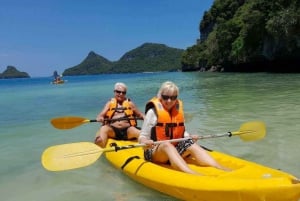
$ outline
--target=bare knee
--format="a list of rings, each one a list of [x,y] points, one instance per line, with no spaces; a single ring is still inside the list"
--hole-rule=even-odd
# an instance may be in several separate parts
[[[109,135],[110,131],[110,127],[106,125],[105,125],[101,127],[98,131],[95,138],[94,143],[103,148],[107,145],[106,144],[108,137],[110,137]]]
[[[165,142],[160,144],[160,148],[164,150],[168,150],[175,149],[175,148],[172,144],[168,142]]]
[[[136,138],[138,138],[140,134],[140,130],[135,127],[131,126],[133,127],[128,128],[127,133],[129,139]]]
[[[101,136],[96,136],[94,142],[96,144],[101,147],[103,147],[103,138],[102,140]]]

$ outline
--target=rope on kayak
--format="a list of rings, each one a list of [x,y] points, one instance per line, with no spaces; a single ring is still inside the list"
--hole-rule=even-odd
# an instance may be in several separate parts
[[[141,163],[137,169],[136,168],[135,175],[137,174],[137,173],[144,164],[149,162],[150,161],[145,161]]]
[[[138,156],[131,156],[133,157],[129,157],[121,167],[122,171],[126,166],[126,165],[134,159],[140,159],[140,157]]]

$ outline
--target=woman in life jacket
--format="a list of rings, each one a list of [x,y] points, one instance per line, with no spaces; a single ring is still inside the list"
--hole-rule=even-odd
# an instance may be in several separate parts
[[[197,135],[191,135],[185,130],[183,104],[181,100],[177,99],[179,93],[179,89],[173,82],[167,81],[162,84],[158,92],[157,97],[152,98],[146,105],[146,114],[139,138],[139,143],[143,143],[146,144],[144,155],[146,160],[156,163],[170,163],[173,168],[191,174],[200,174],[189,168],[184,158],[190,155],[194,158],[199,166],[210,166],[224,170],[228,170],[227,168],[223,167],[218,163],[202,148],[196,143],[197,139]],[[154,146],[154,141],[159,141],[182,138],[184,137],[191,138],[175,143],[165,142],[155,145]]]
[[[127,140],[136,139],[139,137],[140,131],[137,127],[137,119],[143,119],[144,115],[136,106],[130,99],[126,98],[127,86],[123,83],[116,83],[114,87],[114,98],[107,102],[101,112],[96,117],[97,121],[102,123],[102,125],[98,131],[97,131],[95,139],[95,143],[103,148],[106,146],[107,140],[108,138],[112,138],[120,140]]]

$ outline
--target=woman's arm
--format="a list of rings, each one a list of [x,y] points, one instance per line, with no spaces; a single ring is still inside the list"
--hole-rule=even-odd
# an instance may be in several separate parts
[[[155,114],[153,109],[149,109],[145,116],[143,124],[141,130],[139,140],[138,138],[139,143],[146,143],[144,144],[152,143],[153,145],[153,140],[151,140],[151,128],[155,126],[157,122],[157,118]]]

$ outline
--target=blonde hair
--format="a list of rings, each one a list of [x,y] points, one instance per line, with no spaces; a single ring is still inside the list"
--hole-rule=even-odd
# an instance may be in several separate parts
[[[179,93],[179,89],[176,84],[170,81],[167,81],[163,83],[162,84],[157,94],[157,97],[160,98],[161,98],[161,96],[163,92],[167,92],[176,93],[178,97]]]

